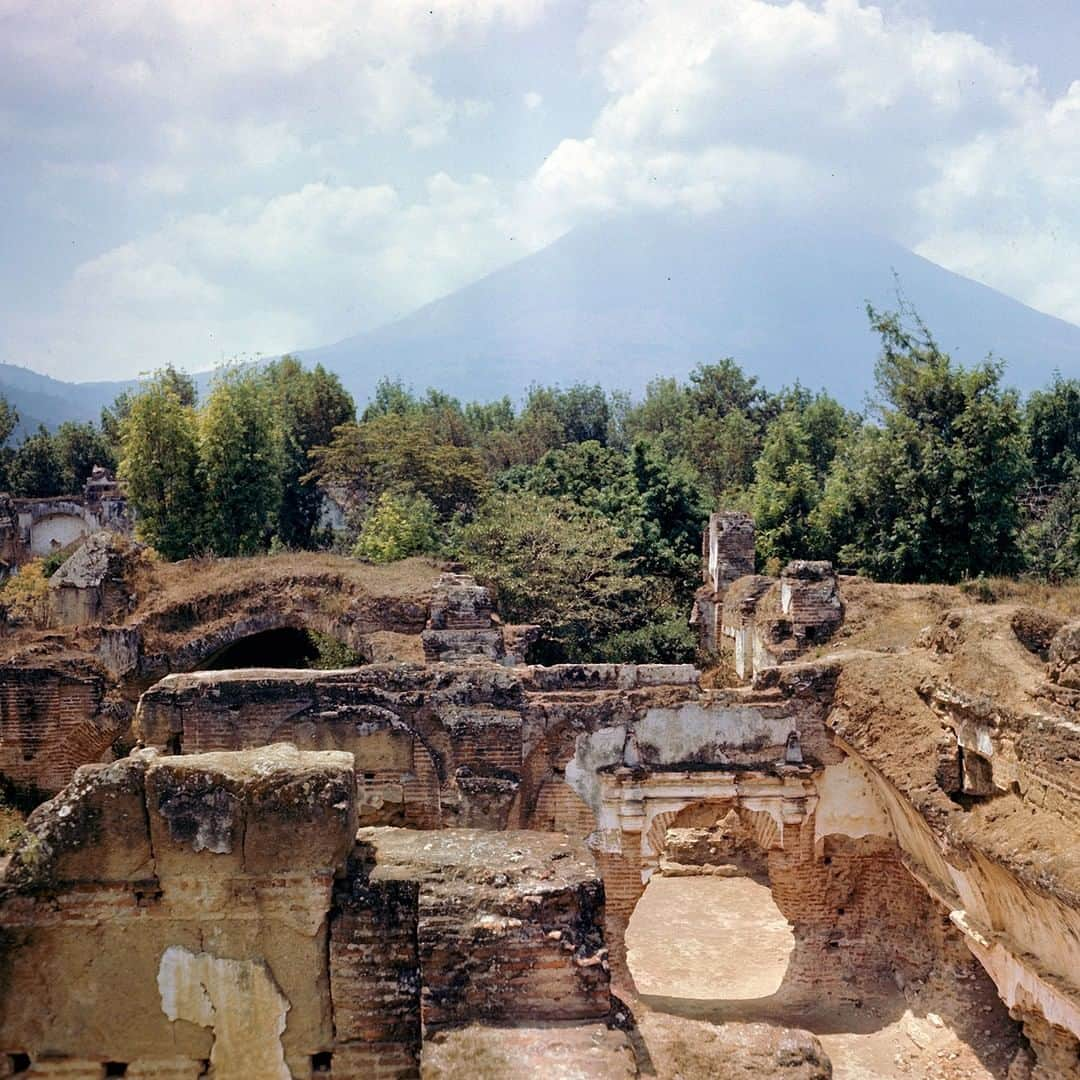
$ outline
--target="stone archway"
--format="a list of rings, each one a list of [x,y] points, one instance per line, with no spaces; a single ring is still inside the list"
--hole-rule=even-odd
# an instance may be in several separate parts
[[[648,998],[689,999],[752,1009],[755,1001],[772,1001],[782,990],[796,947],[794,928],[773,899],[769,874],[770,845],[779,846],[779,833],[769,813],[742,808],[735,799],[703,800],[654,817],[647,842],[658,852],[659,862],[630,916],[625,933],[626,973],[638,995]]]

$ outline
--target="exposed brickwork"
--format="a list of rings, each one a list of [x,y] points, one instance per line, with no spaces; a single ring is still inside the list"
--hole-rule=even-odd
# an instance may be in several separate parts
[[[7,668],[0,669],[0,774],[16,784],[54,794],[69,783],[77,767],[90,761],[99,760],[119,734],[128,728],[130,718],[126,710],[106,703],[104,682],[100,677],[70,675],[48,668]]]

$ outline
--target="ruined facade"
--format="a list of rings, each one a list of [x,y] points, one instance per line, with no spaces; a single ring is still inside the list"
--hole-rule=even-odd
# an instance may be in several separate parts
[[[66,702],[130,728],[140,748],[114,764],[86,765],[57,797],[36,810],[0,884],[0,1058],[12,1076],[251,1076],[344,1077],[439,1075],[440,1061],[496,1040],[522,1075],[557,1075],[558,1054],[588,1054],[590,1076],[635,1076],[637,1068],[623,1000],[634,995],[623,939],[631,914],[654,874],[746,873],[766,882],[795,939],[783,986],[788,1001],[859,1004],[876,981],[908,986],[943,977],[962,995],[990,995],[983,1022],[1016,1031],[1010,1080],[1080,1078],[1080,871],[1074,858],[1080,817],[1080,650],[1077,626],[1014,607],[954,608],[896,648],[849,647],[841,636],[845,586],[826,564],[792,562],[777,580],[753,576],[751,523],[719,515],[710,525],[698,619],[732,650],[741,684],[714,689],[689,665],[527,665],[519,645],[529,631],[501,627],[485,589],[459,575],[432,576],[416,594],[356,592],[329,615],[317,600],[325,578],[267,613],[249,600],[198,600],[208,618],[163,652],[175,606],[81,635],[90,650],[127,632],[132,659],[46,680],[47,658],[6,666],[13,721],[4,712],[3,772],[47,752]],[[303,615],[366,647],[366,665],[342,671],[178,671],[184,657],[206,657],[232,633]],[[39,693],[30,716],[17,704]]]
[[[81,493],[44,498],[12,498],[7,495],[0,496],[0,559],[9,566],[16,566],[30,559],[47,555],[76,543],[80,539],[100,531],[130,536],[133,528],[133,521],[125,494],[110,472],[95,466]]]

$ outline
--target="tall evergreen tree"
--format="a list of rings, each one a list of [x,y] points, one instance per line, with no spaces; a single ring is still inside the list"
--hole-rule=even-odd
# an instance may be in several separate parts
[[[199,478],[198,423],[193,405],[184,402],[169,378],[155,377],[128,401],[119,429],[122,450],[119,473],[136,514],[136,533],[168,559],[185,558],[197,552],[202,544],[201,525],[205,502]]]
[[[252,555],[266,546],[281,504],[282,433],[278,423],[271,384],[265,375],[249,369],[236,369],[219,375],[199,418],[199,465],[205,494],[204,534],[207,546],[219,556]]]

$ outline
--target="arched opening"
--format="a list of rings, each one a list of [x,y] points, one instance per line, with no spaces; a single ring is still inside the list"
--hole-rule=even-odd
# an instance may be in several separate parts
[[[201,665],[203,670],[224,670],[259,667],[304,669],[314,666],[321,653],[316,639],[306,630],[293,627],[279,627],[250,635],[239,639],[212,656]]]
[[[1020,1037],[993,985],[940,908],[904,868],[891,841],[882,837],[814,836],[812,820],[779,829],[773,816],[730,800],[700,803],[652,818],[641,847],[656,854],[656,868],[628,920],[625,939],[631,998],[643,1042],[658,1071],[710,1076],[717,1061],[739,1062],[748,1041],[761,1045],[761,1029],[743,1029],[745,1024],[810,1031],[815,1039],[784,1037],[808,1062],[839,1077],[917,1075],[936,1080],[962,1075],[979,1080],[997,1080],[1006,1075]],[[762,1075],[780,1074],[780,1060],[765,1053],[753,1066]]]
[[[777,995],[784,982],[795,947],[794,930],[777,905],[771,891],[766,850],[760,840],[779,842],[772,818],[739,810],[730,800],[694,804],[678,812],[659,815],[650,829],[650,842],[660,853],[659,870],[653,874],[631,917],[626,933],[627,965],[639,993],[662,998],[719,999],[729,1002],[751,1001]],[[755,828],[755,817],[769,819]]]

